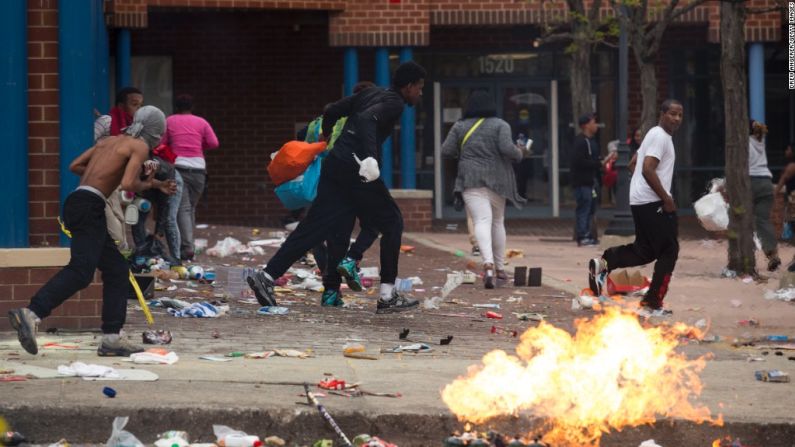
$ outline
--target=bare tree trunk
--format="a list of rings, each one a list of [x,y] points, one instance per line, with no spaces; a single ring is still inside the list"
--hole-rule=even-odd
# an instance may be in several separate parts
[[[577,120],[581,115],[594,112],[591,98],[591,74],[590,53],[591,45],[586,41],[577,42],[575,39],[571,55],[571,90],[572,112],[576,134],[577,128]]]
[[[752,199],[748,163],[748,118],[746,65],[744,29],[745,17],[744,2],[735,0],[721,2],[721,20],[720,24],[721,42],[721,72],[724,99],[726,155],[725,159],[726,189],[729,200],[729,231],[728,268],[740,274],[756,274],[753,235]]]
[[[641,135],[645,135],[648,131],[658,123],[658,84],[656,76],[656,66],[654,62],[649,62],[643,61],[639,63],[642,103],[642,109],[640,126],[641,130]],[[640,61],[640,58],[635,59]]]

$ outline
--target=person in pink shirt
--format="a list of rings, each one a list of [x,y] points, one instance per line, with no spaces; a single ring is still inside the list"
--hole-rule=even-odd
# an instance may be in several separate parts
[[[177,215],[177,221],[181,237],[181,244],[180,257],[184,260],[191,260],[195,253],[193,231],[195,227],[195,210],[206,184],[206,164],[204,156],[204,150],[218,148],[219,142],[210,124],[204,119],[192,113],[193,99],[190,95],[179,95],[175,101],[176,113],[167,118],[167,130],[161,143],[168,145],[176,156],[175,163],[176,170],[182,177],[184,184],[183,194]]]

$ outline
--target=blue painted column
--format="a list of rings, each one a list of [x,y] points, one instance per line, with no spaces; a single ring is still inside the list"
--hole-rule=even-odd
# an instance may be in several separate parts
[[[749,44],[748,55],[749,113],[751,119],[766,123],[765,116],[765,86],[764,47],[764,43],[758,42]]]
[[[92,33],[85,30],[94,30],[97,10],[92,2],[85,1],[77,2],[61,1],[59,5],[59,55],[60,123],[60,197],[62,207],[66,197],[79,185],[79,177],[69,172],[69,165],[79,154],[93,145],[94,66],[95,43],[92,39]],[[65,235],[61,235],[61,245],[68,245],[68,240]]]
[[[129,29],[122,28],[117,31],[116,65],[116,91],[120,90],[131,85],[131,34]]]
[[[29,245],[28,234],[28,128],[27,75],[27,0],[5,0],[0,3],[0,60],[3,68],[0,72],[0,98],[3,98],[3,104],[0,108],[0,140],[3,145],[3,163],[7,166],[0,178],[0,189],[4,196],[3,205],[0,209],[0,248],[25,247]]]
[[[103,8],[103,0],[94,0],[96,11],[95,30],[96,34],[95,39],[95,95],[94,108],[104,114],[108,113],[111,106],[110,99],[109,58],[109,39],[108,30],[106,26]]]
[[[415,123],[416,119],[415,116],[416,112],[414,107],[406,105],[402,114],[401,122],[400,143],[401,189],[415,189],[416,185],[415,138],[416,140]],[[411,47],[405,47],[400,50],[400,63],[404,63],[413,59],[413,53]]]
[[[344,87],[343,96],[348,96],[352,94],[354,86],[358,81],[358,71],[359,67],[358,60],[358,54],[356,48],[346,48],[344,54]]]
[[[375,60],[375,82],[378,87],[390,87],[390,73],[389,52],[388,48],[381,47],[376,49]],[[393,149],[392,138],[388,137],[382,145],[381,164],[381,177],[388,189],[393,187]]]

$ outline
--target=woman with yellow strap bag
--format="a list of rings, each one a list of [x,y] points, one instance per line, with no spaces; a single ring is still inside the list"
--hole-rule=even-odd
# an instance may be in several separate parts
[[[475,233],[483,261],[485,289],[493,289],[496,283],[508,279],[504,269],[506,238],[504,218],[506,200],[510,200],[519,209],[526,201],[517,193],[513,164],[521,160],[524,152],[514,144],[509,124],[496,116],[496,105],[492,96],[482,91],[475,91],[469,96],[463,118],[453,125],[442,146],[442,155],[446,158],[458,158],[458,174],[455,181],[454,192],[462,194],[468,214],[472,217]]]

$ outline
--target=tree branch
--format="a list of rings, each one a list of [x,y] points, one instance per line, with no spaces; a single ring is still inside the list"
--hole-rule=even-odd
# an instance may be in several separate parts
[[[680,8],[672,13],[670,17],[670,21],[674,21],[679,17],[691,11],[697,7],[705,3],[706,0],[692,0],[689,4]]]
[[[570,32],[562,32],[558,33],[536,39],[540,46],[541,45],[552,43],[574,41],[574,34]]]

